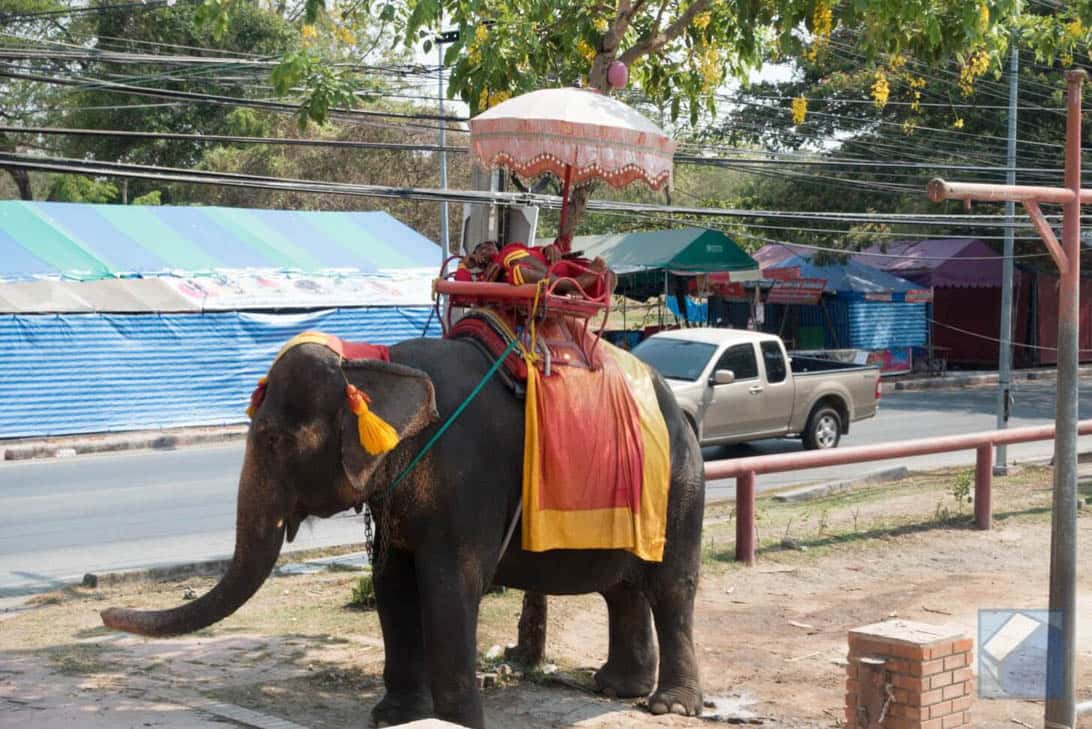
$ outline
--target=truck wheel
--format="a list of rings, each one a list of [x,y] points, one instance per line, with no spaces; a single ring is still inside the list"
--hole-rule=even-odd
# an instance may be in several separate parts
[[[837,446],[840,440],[841,432],[841,418],[836,410],[826,405],[815,409],[809,418],[807,426],[803,436],[803,444],[807,450],[820,450],[833,448]]]

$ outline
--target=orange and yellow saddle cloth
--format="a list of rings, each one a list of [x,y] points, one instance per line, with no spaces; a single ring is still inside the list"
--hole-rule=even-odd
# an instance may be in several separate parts
[[[662,561],[665,539],[670,460],[668,431],[657,401],[651,373],[643,362],[589,333],[582,320],[554,316],[536,336],[541,341],[535,347],[525,335],[519,347],[526,379],[522,525],[522,548],[537,552],[556,549],[624,549],[647,561]],[[474,315],[486,318],[510,340],[518,336],[505,319],[488,310],[476,310]],[[545,374],[542,351],[554,351],[549,375]],[[570,356],[576,348],[583,357]],[[458,323],[451,334],[459,335]]]

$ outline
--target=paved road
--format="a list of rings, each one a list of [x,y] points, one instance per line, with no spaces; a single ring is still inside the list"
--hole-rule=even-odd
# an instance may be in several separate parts
[[[226,446],[85,456],[59,460],[0,463],[0,598],[37,592],[80,579],[85,572],[104,572],[217,558],[229,555],[233,545],[236,482],[242,458],[241,443]],[[879,417],[855,425],[844,446],[989,429],[994,426],[994,392],[986,389],[949,392],[893,393],[885,396]],[[349,514],[304,525],[291,548],[300,549],[361,541],[361,518]],[[1048,422],[1053,416],[1053,386],[1049,384],[1026,385],[1018,392],[1013,426]],[[884,467],[879,463],[759,477],[758,488],[765,490],[802,482],[849,477]],[[748,446],[706,449],[706,459],[789,451],[801,448],[795,441],[767,441]],[[899,460],[914,469],[973,463],[972,451]],[[1010,458],[1027,460],[1051,456],[1051,442],[1010,447]],[[708,484],[710,499],[731,498],[735,486],[730,480]],[[1081,415],[1092,413],[1092,391],[1082,396]],[[1084,446],[1092,450],[1092,437]]]

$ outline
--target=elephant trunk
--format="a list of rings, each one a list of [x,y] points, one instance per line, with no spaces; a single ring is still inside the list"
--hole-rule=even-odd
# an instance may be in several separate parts
[[[100,614],[106,627],[153,637],[162,637],[192,632],[208,626],[230,615],[245,603],[261,586],[272,570],[283,544],[287,509],[279,488],[263,488],[264,480],[253,477],[249,452],[241,475],[238,499],[236,541],[233,557],[226,573],[208,593],[193,601],[172,609],[148,611],[111,607]]]

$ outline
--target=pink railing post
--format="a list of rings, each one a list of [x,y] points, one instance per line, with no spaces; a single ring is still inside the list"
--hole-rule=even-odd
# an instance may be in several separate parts
[[[755,471],[745,471],[736,477],[736,561],[752,565],[755,561]]]
[[[992,464],[994,456],[994,447],[992,443],[977,446],[974,505],[976,529],[987,530],[991,529],[992,513]]]

